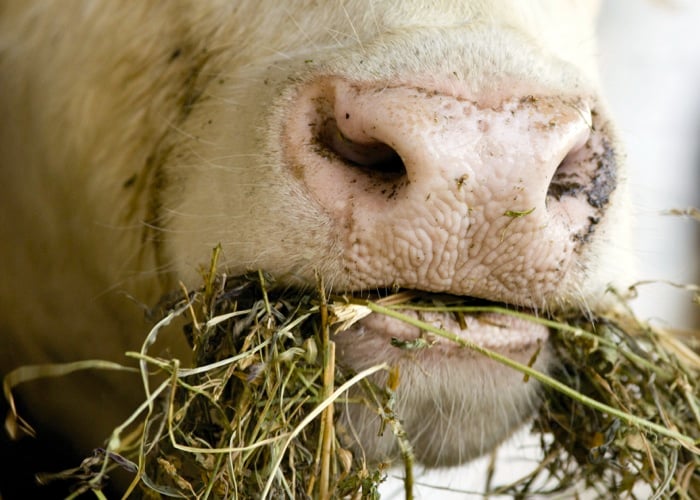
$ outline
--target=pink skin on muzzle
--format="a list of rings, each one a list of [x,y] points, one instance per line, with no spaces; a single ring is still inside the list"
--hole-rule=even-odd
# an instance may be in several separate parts
[[[595,229],[600,212],[615,184],[606,135],[594,128],[592,106],[580,97],[518,95],[496,99],[408,86],[383,86],[354,83],[337,77],[324,77],[303,85],[283,131],[286,161],[294,174],[334,222],[343,251],[343,273],[333,279],[336,291],[357,292],[402,288],[480,298],[539,311],[567,303],[575,288],[577,255]],[[357,370],[385,361],[401,367],[403,385],[397,400],[407,432],[414,435],[418,458],[429,464],[453,464],[476,456],[508,435],[528,413],[537,392],[535,383],[524,384],[522,374],[479,357],[454,343],[427,335],[430,346],[412,353],[392,346],[391,339],[412,340],[422,335],[419,329],[390,318],[372,315],[336,336],[340,363]],[[552,357],[546,347],[547,327],[500,314],[467,316],[462,327],[450,314],[420,314],[422,319],[525,363],[541,348],[535,367],[545,370]],[[371,434],[376,427],[366,424],[375,417],[360,408],[350,408],[347,413],[371,448],[366,452],[375,457],[391,456],[395,446],[387,436],[377,441]],[[445,430],[445,440],[420,442],[428,421]],[[479,427],[482,432],[467,436],[463,429]]]
[[[565,174],[568,185],[588,185],[598,169],[591,155],[604,153],[601,139],[591,135],[591,113],[588,105],[572,98],[546,97],[512,97],[484,108],[473,100],[411,87],[368,88],[331,77],[310,84],[301,92],[285,134],[287,162],[313,196],[335,222],[343,242],[345,275],[341,287],[354,290],[393,286],[479,297],[527,306],[538,306],[556,292],[574,257],[577,244],[589,231],[595,210],[584,195],[555,196],[551,189],[554,180]]]

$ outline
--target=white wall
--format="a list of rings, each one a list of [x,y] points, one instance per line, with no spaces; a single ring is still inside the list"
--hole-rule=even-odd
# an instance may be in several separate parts
[[[625,144],[635,216],[634,236],[639,278],[644,279],[663,279],[687,283],[700,281],[700,224],[689,219],[660,215],[668,209],[700,205],[700,0],[679,0],[665,3],[646,0],[608,0],[603,7],[600,26],[600,62],[609,106],[619,125],[619,131]],[[692,317],[690,295],[664,285],[651,285],[640,288],[640,297],[631,303],[642,318],[655,318],[656,323],[681,327],[698,326],[698,316]],[[418,475],[418,481],[450,488],[454,491],[424,487],[417,488],[417,498],[445,500],[483,498],[463,491],[482,491],[488,463],[486,458],[468,466]],[[537,462],[538,441],[524,431],[515,437],[498,453],[501,459],[495,484],[513,479]],[[402,483],[397,479],[390,479],[382,488],[382,499],[403,498]]]

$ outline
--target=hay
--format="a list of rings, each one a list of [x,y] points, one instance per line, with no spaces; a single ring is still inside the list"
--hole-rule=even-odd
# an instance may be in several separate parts
[[[401,381],[398,371],[382,364],[360,373],[347,373],[335,364],[333,334],[366,314],[386,314],[411,323],[431,334],[448,338],[540,381],[547,390],[532,430],[540,435],[544,459],[534,472],[510,485],[491,488],[491,492],[523,498],[533,494],[558,493],[582,482],[605,498],[631,493],[640,484],[649,486],[655,497],[700,498],[700,357],[691,347],[636,320],[630,311],[592,318],[568,317],[546,319],[488,305],[436,304],[417,293],[400,293],[375,302],[344,297],[328,298],[318,290],[302,293],[277,288],[264,273],[227,279],[210,271],[199,290],[182,290],[144,342],[141,352],[127,354],[138,360],[144,389],[144,402],[124,425],[114,431],[107,446],[72,470],[42,477],[44,481],[68,478],[76,482],[76,495],[92,489],[97,496],[112,468],[121,467],[135,473],[128,495],[138,489],[143,496],[194,498],[379,498],[378,485],[385,479],[387,464],[368,464],[361,455],[343,447],[340,436],[348,431],[337,420],[333,406],[349,402],[347,389],[354,385],[364,396],[351,402],[370,405],[384,420],[385,431],[395,434],[404,461],[406,497],[412,496],[412,449],[393,407],[393,392]],[[407,309],[443,311],[457,315],[495,312],[520,316],[548,326],[560,363],[556,372],[548,376],[400,312]],[[194,349],[194,368],[182,368],[178,360],[153,357],[147,351],[163,327],[183,316],[189,319],[185,331]],[[5,380],[5,393],[11,401],[11,387],[27,379],[16,372]],[[388,373],[386,386],[378,387],[369,377],[380,370]],[[151,388],[154,372],[164,375],[158,386]],[[427,347],[404,342],[394,347],[411,349]]]

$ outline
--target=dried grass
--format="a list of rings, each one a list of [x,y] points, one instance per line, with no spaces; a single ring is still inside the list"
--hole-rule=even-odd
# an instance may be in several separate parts
[[[434,304],[417,294],[399,294],[376,302],[344,298],[330,298],[316,291],[304,294],[277,289],[263,273],[231,279],[209,272],[200,290],[183,290],[145,340],[141,351],[127,355],[138,360],[144,391],[144,403],[125,424],[114,431],[107,446],[72,470],[43,477],[76,481],[76,495],[90,489],[99,497],[106,477],[115,466],[135,472],[131,488],[148,497],[215,498],[379,498],[378,487],[386,475],[386,464],[369,464],[341,444],[334,406],[348,401],[347,389],[352,386],[364,390],[363,404],[371,404],[398,441],[404,462],[406,497],[412,496],[412,449],[393,407],[393,394],[400,382],[399,372],[384,364],[359,373],[347,373],[335,364],[333,333],[366,314],[386,314],[413,324],[432,335],[448,338],[538,380],[547,390],[532,430],[540,435],[544,459],[533,473],[509,485],[491,488],[491,492],[523,498],[533,494],[559,493],[583,482],[603,498],[633,496],[635,486],[648,485],[655,498],[700,498],[700,361],[697,337],[688,336],[689,343],[639,322],[620,299],[622,312],[593,318],[573,317],[543,319],[512,310],[487,306]],[[409,309],[443,311],[458,315],[491,312],[516,315],[548,326],[560,363],[555,373],[546,375],[400,312]],[[155,358],[147,351],[163,327],[182,315],[188,318],[187,334],[195,350],[195,368],[182,368],[178,360]],[[9,374],[3,386],[9,401],[13,386],[35,377],[48,375],[45,366],[37,373],[28,367]],[[387,386],[377,387],[369,376],[379,371],[388,371]],[[60,367],[52,376],[87,367],[83,364]],[[7,423],[15,429],[26,425],[15,415]],[[155,388],[150,385],[155,372],[166,375]],[[122,365],[104,365],[91,368],[123,369]],[[700,304],[698,288],[687,288]],[[426,343],[395,348],[429,348]]]

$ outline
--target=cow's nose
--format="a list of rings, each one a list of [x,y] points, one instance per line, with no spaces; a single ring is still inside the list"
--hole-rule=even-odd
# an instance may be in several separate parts
[[[305,186],[326,212],[337,221],[344,247],[346,272],[353,287],[400,286],[525,302],[538,285],[554,283],[592,227],[596,204],[603,204],[608,193],[597,180],[603,170],[609,182],[610,169],[602,165],[608,146],[593,130],[591,111],[580,97],[520,96],[483,100],[446,94],[419,87],[364,85],[330,77],[310,85],[301,95],[298,109],[288,121],[286,152],[288,163],[297,170]]]

